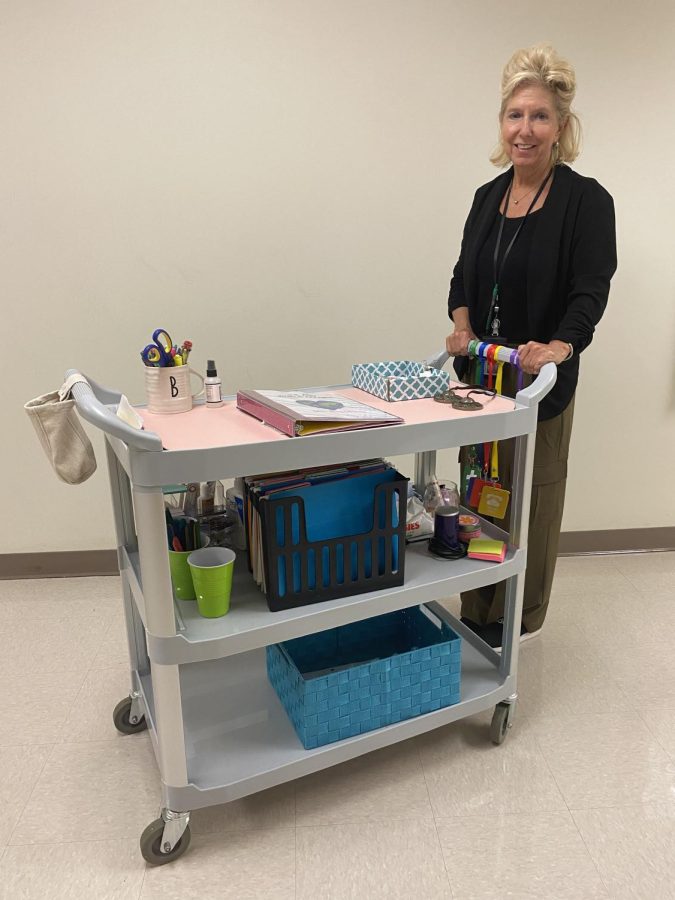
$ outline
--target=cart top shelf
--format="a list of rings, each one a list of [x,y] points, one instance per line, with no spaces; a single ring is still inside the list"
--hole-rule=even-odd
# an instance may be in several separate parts
[[[545,366],[532,384],[518,393],[515,400],[497,396],[478,411],[460,411],[430,399],[387,402],[348,385],[310,388],[314,391],[338,392],[402,416],[403,424],[300,437],[288,437],[236,408],[235,397],[228,397],[223,408],[207,410],[202,402],[188,412],[172,415],[155,415],[142,407],[138,410],[144,420],[144,430],[138,431],[121,421],[114,413],[121,394],[102,387],[91,379],[74,385],[73,394],[80,415],[105,433],[113,450],[135,486],[155,487],[192,481],[206,481],[268,471],[275,471],[375,457],[393,456],[509,438],[535,432],[538,404],[555,383],[556,369],[552,363]]]
[[[315,440],[319,435],[290,438],[238,409],[233,397],[223,407],[208,410],[205,404],[196,405],[190,412],[174,415],[153,414],[143,407],[138,409],[146,429],[160,436],[165,451],[185,451],[237,447],[261,443]],[[456,410],[452,406],[429,399],[389,402],[366,393],[360,389],[346,386],[335,389],[318,389],[336,393],[399,416],[404,420],[403,424],[383,427],[391,436],[406,426],[439,423],[509,412],[515,409],[515,403],[511,398],[496,396],[479,413]]]

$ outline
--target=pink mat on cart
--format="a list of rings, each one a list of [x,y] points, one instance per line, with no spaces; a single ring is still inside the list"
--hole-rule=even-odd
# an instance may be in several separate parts
[[[170,415],[149,413],[144,407],[137,409],[143,420],[145,429],[158,434],[166,450],[194,450],[284,440],[300,440],[304,441],[320,439],[320,435],[290,438],[236,408],[236,400],[227,400],[223,407],[209,410],[203,405],[196,406],[189,412]],[[404,425],[385,426],[388,430],[414,424],[439,422],[506,412],[514,409],[514,401],[510,398],[498,396],[486,404],[483,410],[471,412],[456,410],[451,405],[439,403],[431,399],[388,402],[356,388],[346,387],[325,391],[345,396],[397,415],[404,419]]]

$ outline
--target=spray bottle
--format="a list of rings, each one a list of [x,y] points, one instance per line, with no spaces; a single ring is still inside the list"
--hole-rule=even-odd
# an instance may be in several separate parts
[[[224,402],[222,398],[221,385],[221,380],[216,371],[215,360],[207,360],[207,376],[205,379],[206,403],[207,409],[212,409],[222,407]]]

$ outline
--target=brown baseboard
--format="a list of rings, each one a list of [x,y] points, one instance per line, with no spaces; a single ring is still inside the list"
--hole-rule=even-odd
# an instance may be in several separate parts
[[[113,550],[94,550],[92,551],[73,551],[29,553],[0,554],[0,579],[16,579],[66,577],[78,577],[100,575],[118,575],[117,553]]]
[[[106,576],[118,574],[117,556],[115,550],[96,550],[92,551],[76,551],[0,554],[0,579],[16,579],[66,577]],[[560,535],[559,556],[597,555],[619,553],[633,553],[663,551],[675,551],[675,527],[670,527],[636,529],[565,532]]]
[[[657,527],[655,528],[623,529],[567,532],[561,533],[558,556],[597,555],[605,554],[665,551],[675,551],[675,527]]]

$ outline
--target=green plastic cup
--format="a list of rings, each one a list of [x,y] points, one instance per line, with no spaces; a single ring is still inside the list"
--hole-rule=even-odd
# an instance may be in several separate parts
[[[188,555],[188,562],[191,573],[199,611],[202,616],[212,618],[224,616],[229,611],[232,580],[236,554],[231,549],[223,547],[209,547],[194,551]]]
[[[178,599],[185,600],[195,600],[195,592],[192,575],[188,562],[188,558],[193,551],[178,551],[169,550],[169,561],[171,577],[175,595]],[[202,532],[201,536],[202,548],[207,547],[209,543],[209,537]]]

